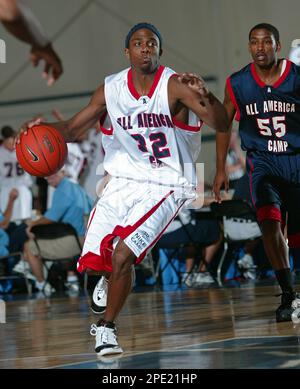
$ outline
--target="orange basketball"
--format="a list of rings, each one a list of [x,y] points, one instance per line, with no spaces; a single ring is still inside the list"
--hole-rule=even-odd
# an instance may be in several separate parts
[[[27,134],[23,133],[20,136],[20,143],[16,143],[16,155],[19,163],[25,171],[34,176],[45,177],[53,175],[63,167],[67,157],[68,151],[66,143],[62,135],[54,128],[45,124],[41,124],[32,127],[28,129]]]

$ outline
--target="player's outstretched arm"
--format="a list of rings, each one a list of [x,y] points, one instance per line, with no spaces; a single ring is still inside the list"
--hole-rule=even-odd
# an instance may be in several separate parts
[[[224,132],[228,131],[229,124],[227,115],[223,105],[208,89],[203,79],[199,77],[195,80],[189,80],[188,82],[180,77],[172,77],[169,82],[169,102],[171,109],[176,106],[178,101],[190,109],[210,127],[218,131]]]
[[[93,127],[99,118],[104,112],[106,109],[106,105],[104,91],[104,85],[100,85],[92,97],[88,105],[70,119],[53,123],[46,123],[59,131],[64,138],[66,142],[74,142],[84,132]],[[20,134],[23,132],[27,132],[28,128],[32,127],[35,125],[41,124],[41,119],[36,120],[27,122],[23,124],[18,135],[16,139],[16,143],[20,143]]]
[[[106,105],[104,91],[104,85],[101,85],[96,91],[92,97],[88,105],[78,113],[69,120],[65,122],[64,121],[66,130],[63,135],[67,141],[71,142],[76,140],[82,133],[95,126],[96,123],[99,119],[106,109]]]
[[[9,0],[0,0],[0,20],[8,31],[18,39],[31,45],[30,58],[33,66],[37,66],[40,60],[45,61],[43,76],[47,81],[48,86],[51,86],[60,77],[63,72],[61,61],[59,57],[53,48],[51,43],[44,33],[42,28],[39,22],[33,14],[29,7],[23,1]]]

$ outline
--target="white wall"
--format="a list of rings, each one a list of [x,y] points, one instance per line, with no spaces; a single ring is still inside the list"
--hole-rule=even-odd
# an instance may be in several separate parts
[[[283,1],[275,0],[132,0],[27,0],[29,4],[50,37],[57,36],[54,45],[63,60],[65,72],[60,81],[51,88],[46,87],[37,70],[27,65],[28,47],[11,36],[0,25],[0,38],[5,39],[7,46],[7,64],[0,64],[0,102],[33,97],[57,95],[94,90],[106,75],[128,66],[123,53],[125,36],[132,25],[141,21],[147,21],[156,25],[162,33],[164,52],[162,63],[181,71],[191,70],[205,76],[214,75],[218,77],[218,84],[212,86],[217,95],[222,98],[225,79],[230,73],[250,62],[247,48],[248,32],[251,27],[260,22],[268,22],[274,24],[280,30],[283,47],[282,55],[287,55],[290,43],[295,38],[300,38],[299,23],[300,2],[296,0]],[[30,116],[42,112],[48,114],[54,105],[62,109],[65,114],[70,115],[86,103],[88,99],[76,99],[63,102],[45,103],[11,107],[0,107],[0,125],[10,123],[17,126]],[[214,146],[212,142],[203,146],[201,157],[207,164],[207,175],[210,180],[213,172]],[[72,22],[77,13],[80,15]]]

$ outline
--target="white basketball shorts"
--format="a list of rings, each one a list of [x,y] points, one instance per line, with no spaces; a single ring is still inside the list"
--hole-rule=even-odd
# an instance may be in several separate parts
[[[81,272],[88,268],[97,271],[112,271],[112,257],[113,251],[120,237],[136,256],[135,264],[140,263],[147,253],[156,243],[164,231],[176,216],[186,201],[186,198],[179,197],[172,188],[147,182],[143,183],[129,179],[119,178],[111,178],[94,208],[91,212],[87,228],[85,240],[81,257],[78,263],[78,271]]]

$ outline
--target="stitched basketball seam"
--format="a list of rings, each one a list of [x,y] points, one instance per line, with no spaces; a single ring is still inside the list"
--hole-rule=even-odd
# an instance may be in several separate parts
[[[50,172],[52,170],[49,164],[48,163],[47,158],[46,158],[42,149],[39,143],[35,133],[34,130],[33,126],[31,129],[32,129],[32,133],[36,141],[37,146],[43,157]]]
[[[62,164],[63,160],[62,161],[63,156],[61,152],[60,147],[58,147],[59,155],[60,165]],[[46,126],[48,127],[47,128],[50,132],[55,138],[57,137],[57,131],[53,132],[51,127]],[[58,141],[57,140],[57,139],[56,138],[57,144],[58,143],[60,142]]]

